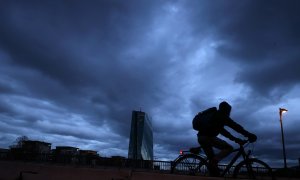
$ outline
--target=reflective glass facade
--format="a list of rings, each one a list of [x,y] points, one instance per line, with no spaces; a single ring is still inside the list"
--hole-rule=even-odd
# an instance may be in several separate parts
[[[128,157],[130,159],[154,160],[153,159],[153,134],[151,121],[145,112],[138,111],[134,111],[133,110],[132,115],[131,127],[129,144]]]

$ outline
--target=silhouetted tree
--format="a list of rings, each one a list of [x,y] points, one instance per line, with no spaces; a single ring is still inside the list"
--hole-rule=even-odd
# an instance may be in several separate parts
[[[22,148],[24,141],[26,141],[30,139],[28,137],[23,135],[24,136],[21,136],[17,138],[16,139],[14,142],[14,144],[9,147],[11,148]]]

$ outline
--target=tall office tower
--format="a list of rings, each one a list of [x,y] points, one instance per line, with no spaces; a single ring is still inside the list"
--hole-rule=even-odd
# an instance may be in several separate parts
[[[153,138],[152,125],[149,118],[145,112],[137,111],[133,111],[132,114],[131,128],[129,144],[128,157],[129,159],[148,160],[153,160]]]

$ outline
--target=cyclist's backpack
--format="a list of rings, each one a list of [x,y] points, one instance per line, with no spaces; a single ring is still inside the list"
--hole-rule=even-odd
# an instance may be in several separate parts
[[[201,127],[201,129],[210,127],[211,123],[212,125],[211,119],[216,112],[217,112],[217,108],[215,107],[211,107],[213,108],[209,108],[203,111],[198,113],[193,119],[192,123],[193,125],[193,129],[199,131],[200,129]]]

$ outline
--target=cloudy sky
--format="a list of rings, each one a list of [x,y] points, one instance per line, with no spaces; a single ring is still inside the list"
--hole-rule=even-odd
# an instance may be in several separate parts
[[[256,156],[275,166],[283,166],[281,135],[278,108],[283,107],[288,109],[288,113],[283,116],[287,161],[289,166],[298,164],[300,145],[299,121],[300,79],[300,2],[296,0],[284,1],[235,0],[193,1],[131,0],[127,1],[117,0],[64,1],[58,0],[45,1],[33,0],[25,1],[4,0],[0,2],[0,148],[6,148],[14,142],[17,137],[25,135],[34,140],[40,140],[52,143],[52,147],[66,145],[95,150],[104,156],[119,155],[127,157],[130,130],[131,110],[141,110],[148,113],[152,119],[154,134],[154,155],[157,160],[172,160],[176,158],[179,150],[197,145],[196,131],[192,129],[191,120],[197,112],[212,106],[216,106],[225,99],[232,105],[232,118],[251,132],[257,134],[258,140],[252,147]]]

